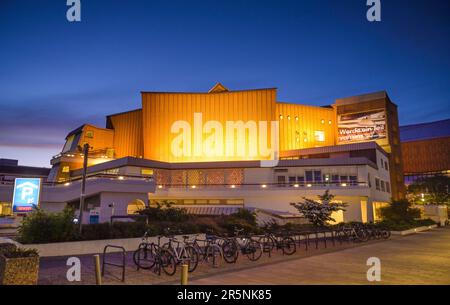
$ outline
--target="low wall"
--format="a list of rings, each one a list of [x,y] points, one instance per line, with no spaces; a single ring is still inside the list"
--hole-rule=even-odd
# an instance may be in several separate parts
[[[391,233],[394,235],[399,235],[403,236],[417,233],[430,230],[437,227],[437,225],[432,225],[430,226],[423,226],[406,230],[402,231],[392,231]]]
[[[35,244],[18,244],[18,246],[26,248],[33,248],[38,250],[41,257],[68,256],[76,255],[97,254],[102,253],[105,246],[110,245],[121,246],[127,251],[133,251],[137,249],[143,238],[129,238],[127,239],[115,239],[99,240],[85,241],[65,242],[57,243]],[[157,237],[152,237],[148,238],[149,242],[159,243]],[[121,251],[120,249],[110,248],[107,252],[116,252]],[[168,238],[161,238],[161,244],[167,242]],[[204,235],[200,233],[199,238],[203,240]],[[182,240],[182,236],[176,236],[177,239]],[[198,234],[188,235],[192,237]]]

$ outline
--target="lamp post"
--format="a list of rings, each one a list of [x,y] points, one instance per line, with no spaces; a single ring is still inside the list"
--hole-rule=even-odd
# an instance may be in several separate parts
[[[85,143],[83,147],[83,168],[82,177],[81,192],[79,210],[79,232],[81,236],[82,230],[83,212],[85,200],[85,193],[87,166],[89,148],[89,144]]]

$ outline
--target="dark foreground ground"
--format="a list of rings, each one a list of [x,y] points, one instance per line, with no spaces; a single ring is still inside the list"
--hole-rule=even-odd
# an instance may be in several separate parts
[[[326,249],[324,243],[320,243],[317,250],[313,242],[306,252],[304,244],[293,256],[284,256],[280,253],[273,253],[270,258],[266,252],[258,262],[252,262],[242,256],[236,264],[227,264],[223,262],[216,268],[203,264],[199,265],[196,271],[190,275],[190,283],[195,284],[368,284],[366,274],[369,267],[366,264],[368,257],[378,257],[381,262],[381,284],[450,284],[450,228],[434,230],[405,237],[394,237],[386,241],[373,241],[361,244],[338,243],[334,245],[328,240]],[[39,284],[95,284],[94,267],[92,255],[79,256],[81,263],[81,282],[69,282],[66,277],[66,273],[69,268],[66,264],[68,257],[42,258],[40,269]],[[147,270],[141,270],[137,271],[132,260],[132,253],[127,253],[126,262],[126,279],[124,283],[120,281],[121,269],[107,265],[103,284],[178,284],[180,275],[178,271],[175,276],[158,275],[154,272]],[[119,262],[119,255],[114,254],[107,259]]]

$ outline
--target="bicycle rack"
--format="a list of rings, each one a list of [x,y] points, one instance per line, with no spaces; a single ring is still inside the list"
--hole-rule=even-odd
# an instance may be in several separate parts
[[[104,248],[103,253],[102,272],[102,278],[104,275],[105,269],[105,265],[108,265],[122,268],[122,282],[125,282],[125,276],[126,256],[126,251],[124,247],[113,245],[106,245]],[[106,256],[107,252],[106,252],[108,248],[111,248],[120,249],[122,254],[122,264],[119,264],[111,262],[106,261]]]

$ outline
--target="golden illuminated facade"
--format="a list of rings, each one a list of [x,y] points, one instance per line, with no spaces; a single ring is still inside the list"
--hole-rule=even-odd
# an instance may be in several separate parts
[[[309,148],[346,144],[339,141],[338,119],[343,119],[340,115],[362,112],[376,108],[384,114],[385,125],[376,128],[383,128],[388,125],[388,137],[377,131],[376,136],[367,140],[374,140],[389,153],[393,153],[391,168],[402,168],[398,144],[398,123],[396,110],[386,96],[376,95],[376,102],[339,100],[332,106],[321,107],[277,102],[277,90],[273,88],[250,90],[231,91],[218,83],[207,93],[142,92],[142,109],[107,116],[106,128],[84,125],[68,134],[62,153],[52,159],[53,168],[50,178],[56,181],[66,180],[70,172],[81,167],[80,147],[87,142],[91,148],[89,165],[129,156],[144,159],[171,163],[256,160],[268,160],[279,157],[300,158],[294,151]],[[367,137],[367,131],[371,126],[362,128],[355,128],[356,132],[365,132],[362,136]],[[396,198],[403,191],[392,185]],[[243,127],[241,134],[236,127]],[[396,176],[395,180],[404,181]],[[371,95],[366,95],[366,99],[370,99]],[[401,171],[394,174],[401,176]],[[371,121],[365,117],[364,122]]]

